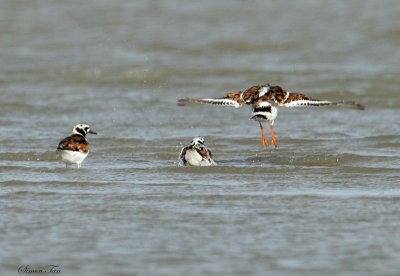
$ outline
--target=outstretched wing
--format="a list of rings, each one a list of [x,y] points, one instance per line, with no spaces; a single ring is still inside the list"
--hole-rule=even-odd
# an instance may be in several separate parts
[[[280,106],[289,107],[315,107],[332,106],[337,107],[357,109],[362,110],[366,108],[362,105],[355,102],[348,102],[344,101],[336,102],[328,101],[324,101],[313,99],[303,94],[299,93],[295,93],[287,92],[288,94],[281,100],[283,101],[278,101],[278,105]]]
[[[221,98],[207,98],[197,99],[187,98],[179,99],[178,101],[178,105],[182,106],[190,104],[210,104],[228,106],[232,106],[236,108],[243,106],[245,103],[244,99],[242,97],[242,93],[243,92],[240,91],[236,92],[232,92],[225,95],[225,97]]]
[[[188,98],[178,99],[178,105],[183,106],[190,104],[210,104],[228,106],[232,106],[236,108],[241,107],[242,105],[236,101],[230,99],[220,98],[212,99],[214,98],[194,99]]]
[[[209,157],[209,161],[212,163],[210,164],[216,165],[217,163],[212,159],[212,155],[211,151],[207,149],[207,150]]]
[[[189,147],[186,147],[182,148],[180,153],[179,156],[179,161],[178,165],[181,166],[186,166],[186,164],[187,162],[185,158],[186,152],[188,148]]]

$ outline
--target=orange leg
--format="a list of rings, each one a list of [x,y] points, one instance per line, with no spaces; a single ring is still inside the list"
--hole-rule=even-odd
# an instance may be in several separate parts
[[[277,148],[277,142],[273,128],[271,124],[270,125],[270,129],[272,137],[271,136],[271,140],[272,144],[276,147],[274,148]]]
[[[259,123],[262,136],[262,142],[264,149],[268,148],[269,145],[267,140],[265,136],[264,129],[260,121]]]

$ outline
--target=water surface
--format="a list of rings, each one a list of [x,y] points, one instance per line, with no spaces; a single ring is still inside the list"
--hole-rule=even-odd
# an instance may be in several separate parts
[[[400,105],[399,87],[400,31],[398,1],[339,1],[326,3],[306,0],[293,2],[231,1],[229,5],[212,1],[185,3],[178,1],[6,1],[0,2],[0,127],[1,275],[16,275],[20,266],[38,268],[52,264],[58,265],[63,275],[392,275],[398,274],[400,258],[399,214],[400,206],[400,146],[398,112]],[[279,148],[263,150],[257,123],[249,120],[250,110],[205,106],[178,107],[175,100],[182,97],[212,97],[267,82],[280,85],[292,91],[300,91],[319,99],[336,100],[355,100],[368,108],[364,111],[325,109],[281,109],[275,127]],[[81,169],[67,169],[55,159],[55,149],[59,140],[69,134],[77,122],[87,122],[99,135],[88,137],[92,151]],[[198,135],[203,135],[219,166],[207,168],[183,168],[177,166],[177,158],[181,147]]]

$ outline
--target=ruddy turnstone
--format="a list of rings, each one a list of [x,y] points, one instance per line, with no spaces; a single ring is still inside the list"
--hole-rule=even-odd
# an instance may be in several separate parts
[[[196,137],[192,140],[191,144],[181,149],[179,157],[179,166],[185,166],[188,164],[192,166],[211,166],[217,164],[213,161],[211,151],[205,146],[205,142],[203,137]]]
[[[89,125],[85,124],[77,124],[73,129],[71,135],[61,140],[57,148],[57,158],[64,162],[67,167],[71,164],[77,164],[77,167],[80,168],[82,163],[87,156],[89,152],[89,145],[86,137],[86,133],[97,134],[97,133],[91,130]]]
[[[262,136],[262,143],[265,149],[268,147],[268,142],[265,136],[262,121],[268,121],[271,134],[271,143],[277,148],[277,142],[274,131],[273,125],[278,113],[278,107],[312,107],[331,106],[358,109],[361,110],[365,107],[355,102],[347,102],[343,101],[337,102],[316,100],[300,93],[286,91],[279,86],[273,86],[269,84],[252,86],[244,91],[231,92],[220,98],[208,98],[196,99],[186,98],[178,100],[178,105],[197,104],[211,104],[228,106],[232,106],[238,108],[247,105],[252,105],[252,113],[250,118],[259,122],[259,124]]]

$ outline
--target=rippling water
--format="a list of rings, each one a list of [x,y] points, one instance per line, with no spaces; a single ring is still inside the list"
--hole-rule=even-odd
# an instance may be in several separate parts
[[[56,264],[64,275],[392,275],[398,274],[400,258],[399,212],[400,208],[399,67],[400,7],[396,1],[271,1],[234,1],[226,2],[204,1],[188,3],[180,1],[22,1],[6,0],[0,2],[0,127],[1,275],[16,275],[20,267],[41,268]],[[331,100],[355,100],[368,108],[364,111],[327,109],[281,109],[275,127],[279,145],[277,149],[262,150],[258,123],[248,120],[251,110],[204,106],[178,107],[175,100],[182,97],[212,97],[267,82],[281,85],[286,89],[303,92],[316,98]],[[69,169],[55,160],[55,149],[59,140],[67,135],[78,121],[88,123],[99,135],[89,137],[91,152],[81,169]],[[183,168],[176,165],[180,148],[197,135],[203,135],[219,166],[207,168]]]

